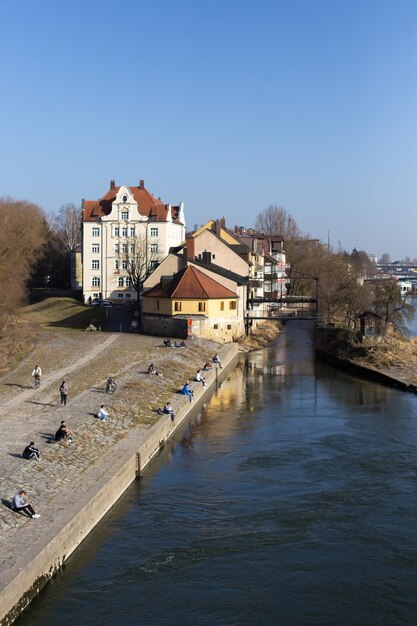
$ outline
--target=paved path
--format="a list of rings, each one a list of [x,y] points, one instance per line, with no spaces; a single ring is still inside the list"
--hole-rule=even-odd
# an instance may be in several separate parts
[[[57,380],[67,378],[70,373],[85,365],[97,356],[103,351],[110,347],[113,342],[122,335],[112,334],[102,343],[94,347],[86,354],[70,365],[62,367],[60,370],[50,373],[42,378],[42,387],[45,387],[57,381]],[[11,407],[15,407],[22,403],[27,401],[38,393],[37,389],[30,388],[0,405],[0,416],[6,414]]]

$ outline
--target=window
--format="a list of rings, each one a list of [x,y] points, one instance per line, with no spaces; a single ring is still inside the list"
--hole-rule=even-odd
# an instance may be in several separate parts
[[[122,269],[126,270],[128,265],[128,264],[127,260],[123,260],[122,263]]]
[[[115,227],[114,230],[114,236],[119,236],[119,227]]]
[[[100,234],[100,228],[98,227],[93,227],[92,230],[92,236],[99,236]]]
[[[231,330],[232,326],[231,325],[227,325],[227,330]]]
[[[158,300],[156,300],[156,310],[159,310],[160,306],[160,301]]]
[[[120,251],[120,246],[119,244],[115,244],[114,249],[115,255],[118,255]]]
[[[232,310],[236,310],[236,301],[230,301],[229,304],[229,309]]]
[[[127,298],[131,298],[131,294],[130,293],[126,293],[125,296]]]
[[[130,287],[131,285],[131,279],[130,277],[126,277],[125,284],[126,287]]]
[[[99,269],[99,260],[92,260],[92,269]]]
[[[174,311],[179,312],[182,310],[181,303],[182,302],[174,302]]]
[[[115,259],[115,270],[119,270],[120,264],[119,259]]]
[[[151,245],[150,243],[150,252],[153,253],[157,253],[158,251],[158,244],[156,244],[152,243]]]
[[[124,285],[124,279],[123,277],[119,277],[118,281],[118,285],[119,287],[123,287]]]
[[[206,306],[205,302],[199,302],[198,305],[198,311],[200,312],[204,312],[206,310]]]
[[[218,324],[214,324],[213,328],[214,326],[214,330],[215,328],[217,331],[218,327]]]
[[[158,266],[159,264],[159,262],[155,260],[152,260],[149,265],[151,271],[155,270]]]
[[[130,247],[130,255],[132,255],[133,256],[135,251],[135,247],[134,244],[131,244]]]
[[[92,277],[92,286],[95,287],[99,287],[100,285],[100,278],[98,277]]]
[[[123,293],[119,293],[118,296],[118,298],[123,298]]]
[[[153,237],[157,237],[158,235],[158,228],[154,227],[151,227],[150,231],[150,235]]]
[[[122,236],[127,236],[128,234],[128,228],[126,227],[122,227]]]
[[[224,311],[224,301],[221,301],[220,304],[220,310],[223,311]]]
[[[125,204],[127,201],[127,195],[123,195],[122,200]]]
[[[124,220],[128,220],[129,216],[129,215],[128,211],[124,210],[125,211],[121,211],[121,219]]]
[[[123,254],[127,254],[128,250],[128,248],[127,244],[122,244],[122,252]]]
[[[92,253],[99,253],[99,244],[92,244]]]
[[[131,237],[135,237],[135,227],[131,227],[130,230],[130,235]]]

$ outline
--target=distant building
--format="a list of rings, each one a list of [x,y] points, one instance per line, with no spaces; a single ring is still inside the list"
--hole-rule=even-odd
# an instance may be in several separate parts
[[[112,179],[108,191],[101,199],[90,201],[82,200],[82,245],[83,293],[85,301],[95,298],[124,302],[136,299],[137,295],[131,284],[128,274],[129,252],[134,243],[144,242],[145,249],[155,265],[167,255],[171,247],[178,246],[185,238],[185,219],[183,202],[176,206],[165,204],[146,190],[143,179],[138,186],[116,186]]]

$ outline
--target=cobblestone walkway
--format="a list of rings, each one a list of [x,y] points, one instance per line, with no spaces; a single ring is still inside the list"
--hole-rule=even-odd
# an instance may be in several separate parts
[[[192,341],[187,349],[165,348],[160,338],[123,334],[72,334],[46,333],[32,354],[13,371],[0,378],[0,491],[2,502],[0,509],[0,571],[4,572],[22,559],[26,548],[46,533],[53,535],[55,527],[81,495],[87,492],[110,467],[115,454],[122,454],[134,437],[138,444],[145,438],[148,428],[160,418],[155,409],[169,399],[175,401],[177,391],[187,377],[191,379],[197,369],[218,350],[218,345],[204,340]],[[33,520],[12,512],[8,507],[11,498],[20,488],[24,488],[41,519]],[[63,418],[74,432],[74,444],[71,446],[49,443]],[[40,462],[21,459],[21,452],[32,439],[44,454]],[[30,389],[32,368],[37,362],[43,369],[42,387],[37,390]],[[69,387],[68,406],[60,408],[59,384],[65,379]],[[117,392],[112,396],[106,396],[104,386],[108,375],[114,376],[118,384]],[[105,404],[112,416],[105,424],[94,417],[101,403]],[[164,377],[146,375],[147,368],[151,360]]]

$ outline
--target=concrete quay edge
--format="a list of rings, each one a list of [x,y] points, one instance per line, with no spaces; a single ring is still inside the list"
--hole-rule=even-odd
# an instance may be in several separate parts
[[[167,416],[162,416],[155,425],[150,428],[144,441],[134,444],[119,457],[115,455],[112,462],[95,485],[81,496],[74,505],[69,508],[65,515],[56,520],[53,527],[53,536],[45,537],[38,541],[22,555],[13,567],[0,575],[0,626],[9,626],[29,605],[31,601],[60,568],[116,502],[135,479],[139,477],[194,409],[208,399],[221,381],[235,366],[238,353],[238,343],[233,343],[223,347],[219,353],[221,357],[223,368],[213,365],[213,369],[205,375],[206,385],[194,385],[194,399],[191,403],[187,397],[179,396],[172,402],[176,417],[174,422]]]
[[[394,376],[392,376],[372,367],[361,365],[351,360],[343,358],[328,352],[322,349],[316,349],[316,354],[322,359],[337,367],[338,367],[358,376],[386,386],[393,387],[412,393],[417,394],[417,386],[414,384],[408,383]]]

